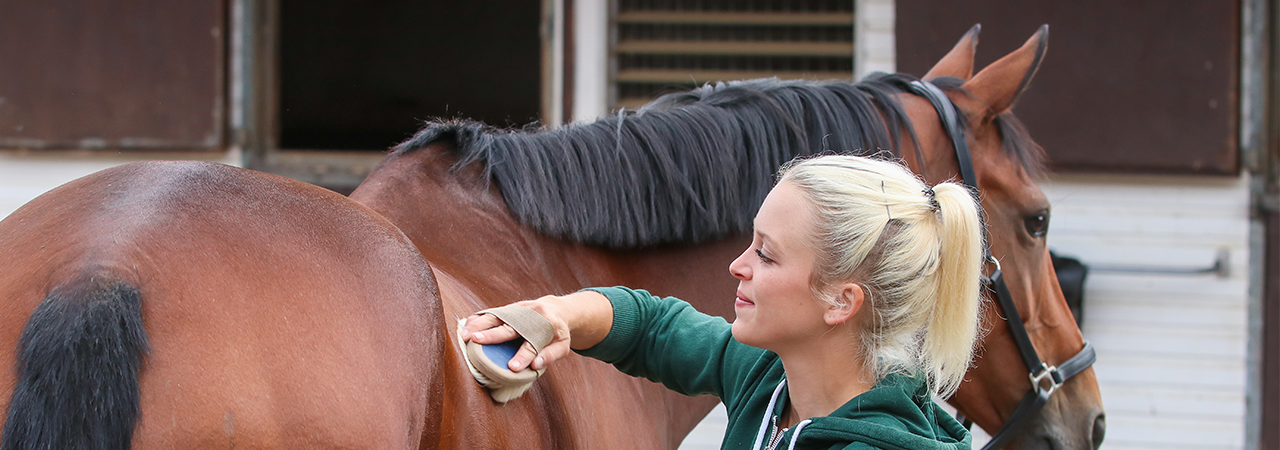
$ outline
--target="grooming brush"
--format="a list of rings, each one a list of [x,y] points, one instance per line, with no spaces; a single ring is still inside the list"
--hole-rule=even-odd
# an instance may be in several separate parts
[[[473,341],[464,342],[461,337],[461,332],[465,325],[466,319],[460,319],[458,325],[458,342],[464,358],[471,373],[477,382],[489,390],[492,398],[500,404],[519,397],[531,387],[533,382],[545,372],[545,368],[535,370],[529,367],[517,372],[509,370],[508,364],[526,340],[532,343],[536,353],[550,342],[554,332],[552,325],[536,311],[523,306],[509,305],[502,307],[482,311],[478,314],[492,314],[513,328],[521,336],[506,342],[491,344],[480,344]]]

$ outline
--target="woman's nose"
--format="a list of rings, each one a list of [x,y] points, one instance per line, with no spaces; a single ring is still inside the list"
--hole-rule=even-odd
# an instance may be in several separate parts
[[[736,278],[743,280],[750,279],[751,274],[751,270],[746,261],[746,257],[750,252],[750,248],[729,264],[729,272]]]

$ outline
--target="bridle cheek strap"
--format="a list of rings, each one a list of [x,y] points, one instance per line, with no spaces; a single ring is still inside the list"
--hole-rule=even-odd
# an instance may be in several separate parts
[[[1069,379],[1090,367],[1096,362],[1096,354],[1091,344],[1086,340],[1082,349],[1075,355],[1057,366],[1052,366],[1040,359],[1021,319],[1008,287],[1003,279],[998,260],[991,255],[984,222],[984,257],[997,267],[990,277],[983,280],[986,290],[993,292],[1009,327],[1010,333],[1028,370],[1028,376],[1031,386],[1011,415],[982,450],[997,449],[1003,447],[1025,428],[1030,421],[1039,414],[1054,392]],[[926,81],[918,80],[910,83],[912,92],[929,100],[937,112],[940,120],[954,146],[962,182],[977,194],[977,180],[964,131],[959,122],[959,113],[948,97],[936,86]],[[973,424],[959,414],[958,418],[967,428]]]
[[[1011,335],[1028,370],[1028,376],[1031,386],[1011,415],[982,450],[1002,448],[1025,428],[1030,421],[1039,414],[1053,393],[1068,380],[1096,363],[1096,353],[1090,342],[1085,341],[1082,349],[1066,361],[1056,366],[1052,366],[1040,359],[1021,319],[1008,288],[1002,277],[1002,273],[998,268],[989,279],[984,280],[987,290],[992,291],[1005,317]],[[962,422],[968,427],[972,423],[962,418]]]
[[[937,111],[947,133],[952,142],[956,152],[960,175],[963,182],[977,193],[976,176],[964,131],[959,125],[959,119],[958,112],[947,96],[934,84],[921,80],[916,80],[909,84],[913,92],[927,99]]]

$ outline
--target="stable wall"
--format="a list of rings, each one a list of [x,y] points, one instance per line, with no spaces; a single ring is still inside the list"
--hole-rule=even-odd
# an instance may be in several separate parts
[[[235,150],[225,152],[209,153],[175,152],[127,152],[101,151],[48,151],[32,152],[10,151],[0,152],[0,219],[6,217],[19,207],[47,191],[77,178],[111,167],[129,162],[160,159],[178,160],[182,159],[211,161],[240,166],[240,152]]]
[[[1097,347],[1098,361],[1095,368],[1107,413],[1106,449],[1241,449],[1246,445],[1246,388],[1248,333],[1249,194],[1247,177],[1217,178],[1063,175],[1041,185],[1054,207],[1049,237],[1050,247],[1094,265],[1134,265],[1179,268],[1211,267],[1219,251],[1226,250],[1226,277],[1215,274],[1188,275],[1123,273],[1091,271],[1086,285],[1084,335]]]

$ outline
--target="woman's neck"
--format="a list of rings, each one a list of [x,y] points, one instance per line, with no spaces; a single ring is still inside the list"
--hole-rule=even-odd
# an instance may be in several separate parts
[[[850,345],[840,345],[839,339],[807,345],[799,349],[779,353],[786,373],[788,396],[788,411],[784,411],[781,426],[789,427],[806,418],[827,416],[858,395],[869,390],[875,383],[874,370],[865,367],[856,346]]]

